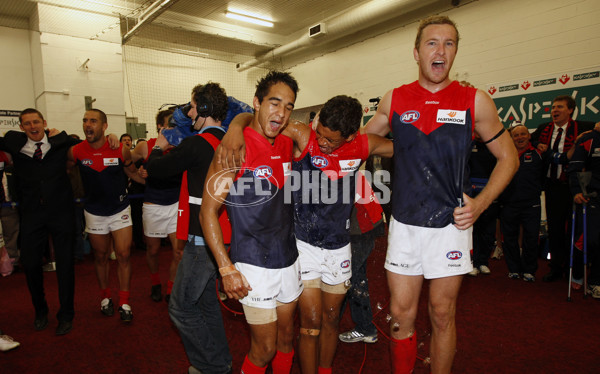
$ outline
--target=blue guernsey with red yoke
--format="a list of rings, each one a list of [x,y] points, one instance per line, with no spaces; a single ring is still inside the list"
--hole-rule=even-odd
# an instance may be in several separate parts
[[[467,163],[471,150],[474,122],[474,106],[476,89],[461,86],[456,80],[439,92],[432,93],[421,87],[417,81],[393,90],[390,115],[390,124],[393,134],[395,167],[393,181],[394,188],[392,198],[393,216],[397,221],[414,226],[440,228],[452,223],[453,210],[462,204],[462,193],[470,191]]]
[[[100,216],[110,216],[119,212],[126,208],[129,204],[129,200],[126,192],[127,182],[127,178],[123,170],[122,144],[118,149],[111,149],[107,141],[98,149],[93,149],[86,140],[78,144],[73,147],[73,156],[80,170],[82,180],[86,194],[86,199],[84,205],[84,209],[89,213]]]
[[[338,249],[350,243],[349,224],[350,215],[356,198],[356,173],[363,161],[367,159],[369,155],[368,137],[364,134],[357,135],[353,141],[348,142],[329,154],[321,152],[315,132],[311,131],[309,141],[301,156],[294,160],[292,167],[294,171],[300,173],[293,176],[301,178],[301,189],[295,189],[292,193],[294,204],[294,223],[297,238],[314,246],[329,249]]]
[[[288,182],[291,171],[293,144],[291,139],[283,135],[278,135],[272,145],[268,140],[248,126],[244,131],[246,147],[246,159],[241,169],[236,175],[225,202],[232,228],[232,235],[230,257],[233,262],[239,262],[271,269],[285,268],[293,264],[298,256],[293,229],[293,205],[285,202],[284,185]]]

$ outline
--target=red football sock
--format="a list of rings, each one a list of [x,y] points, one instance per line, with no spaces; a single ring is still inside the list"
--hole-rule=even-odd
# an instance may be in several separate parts
[[[110,293],[110,288],[106,287],[108,288],[102,289],[100,291],[100,298],[102,299],[106,298],[110,298],[111,292]]]
[[[413,372],[417,354],[417,341],[416,330],[411,337],[405,339],[399,340],[392,338],[391,337],[390,352],[392,359],[392,370],[393,374],[408,374]]]
[[[152,286],[161,284],[159,271],[155,273],[151,273],[150,276],[151,280],[151,284]]]
[[[171,294],[174,283],[173,281],[169,280],[167,282],[167,289],[166,294]]]
[[[278,350],[276,354],[271,363],[273,374],[289,374],[293,363],[294,350],[292,348],[292,351],[288,353],[284,353]]]
[[[318,374],[332,374],[332,368],[326,368],[318,367]]]
[[[241,373],[244,374],[264,374],[266,370],[267,366],[263,367],[259,367],[254,364],[249,360],[247,354],[246,356],[241,369]]]
[[[119,306],[121,306],[125,304],[129,304],[129,301],[130,291],[119,291]]]

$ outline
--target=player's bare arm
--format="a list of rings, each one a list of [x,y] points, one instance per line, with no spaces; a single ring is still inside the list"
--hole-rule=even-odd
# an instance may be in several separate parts
[[[223,138],[216,151],[215,157],[218,163],[223,164],[224,168],[229,168],[240,167],[245,161],[245,143],[243,135],[243,131],[253,120],[255,114],[249,113],[239,113],[232,121],[227,132]]]
[[[380,102],[377,110],[374,116],[370,119],[366,125],[361,131],[368,134],[374,134],[384,136],[388,134],[390,130],[390,122],[389,118],[391,106],[392,89],[385,94]]]
[[[131,151],[125,147],[123,147],[122,152],[124,163],[124,167],[123,169],[128,178],[136,182],[141,184],[145,184],[145,179],[140,176],[131,156]]]
[[[214,256],[222,277],[224,290],[229,298],[234,298],[238,300],[246,296],[251,288],[245,277],[236,269],[230,259],[224,244],[222,231],[218,220],[219,212],[228,193],[236,173],[225,169],[222,163],[218,163],[216,154],[212,161],[207,174],[203,194],[201,209],[199,218],[204,236],[206,242]]]
[[[473,199],[463,194],[465,204],[461,207],[457,207],[454,211],[455,226],[460,229],[466,229],[473,225],[479,216],[499,195],[510,182],[519,166],[518,154],[511,138],[498,119],[496,107],[491,97],[481,90],[478,90],[475,99],[475,130],[487,146],[490,151],[498,160],[485,188]]]
[[[133,163],[135,163],[140,160],[144,160],[147,158],[148,152],[148,144],[146,141],[142,141],[137,143],[136,147],[132,150],[130,152]]]
[[[391,140],[378,135],[372,134],[368,134],[369,151],[369,155],[375,155],[383,157],[389,158],[393,156],[393,143]]]

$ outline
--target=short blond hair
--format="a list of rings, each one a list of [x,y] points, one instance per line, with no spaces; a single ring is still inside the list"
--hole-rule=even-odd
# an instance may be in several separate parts
[[[419,50],[418,49],[421,41],[423,31],[427,26],[434,25],[450,25],[455,29],[456,33],[456,45],[458,48],[458,43],[460,38],[458,30],[455,23],[447,16],[441,16],[435,15],[437,16],[431,16],[425,19],[421,20],[418,28],[417,35],[415,41],[415,49]]]

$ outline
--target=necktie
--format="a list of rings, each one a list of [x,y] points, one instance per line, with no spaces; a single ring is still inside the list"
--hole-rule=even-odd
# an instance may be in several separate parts
[[[43,143],[41,142],[40,142],[36,143],[36,145],[37,147],[33,155],[33,158],[38,161],[42,159],[42,153],[41,146]]]
[[[560,128],[558,130],[557,136],[553,144],[552,148],[552,152],[553,154],[558,152],[563,130],[564,129]],[[558,168],[558,164],[553,162],[551,164],[550,177],[551,179],[556,180],[558,177],[557,172]]]

